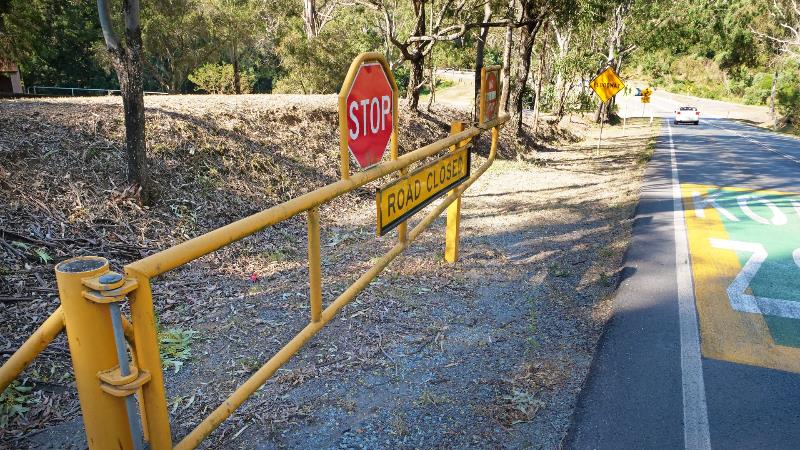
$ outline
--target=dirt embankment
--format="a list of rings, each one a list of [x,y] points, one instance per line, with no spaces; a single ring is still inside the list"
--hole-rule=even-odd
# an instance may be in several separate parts
[[[607,129],[608,149],[593,157],[593,140],[566,147],[556,141],[572,132],[590,137],[595,129],[579,122],[568,132],[548,129],[551,142],[532,162],[500,161],[465,195],[461,261],[454,265],[442,264],[443,220],[424,235],[206,442],[216,448],[436,447],[447,441],[454,447],[556,447],[562,436],[607,313],[608,299],[617,284],[648,144],[654,130],[644,124],[630,124],[626,137]],[[0,102],[0,275],[0,351],[9,355],[57,304],[52,264],[74,255],[97,254],[109,257],[116,267],[338,179],[338,132],[334,97],[256,96],[226,97],[148,97],[148,135],[157,199],[153,207],[143,208],[125,193],[121,108],[116,98]],[[154,288],[174,438],[181,438],[308,321],[305,219],[299,216],[155,280]],[[6,402],[28,408],[0,429],[0,443],[29,448],[50,441],[81,446],[81,426],[65,341],[62,336],[31,366]],[[324,303],[329,303],[393,243],[394,233],[375,239],[372,184],[322,207]],[[447,135],[450,120],[468,118],[470,112],[439,108],[418,118],[402,115],[401,153]],[[507,136],[500,153],[507,156],[520,146]],[[486,154],[486,139],[477,144],[477,155]]]

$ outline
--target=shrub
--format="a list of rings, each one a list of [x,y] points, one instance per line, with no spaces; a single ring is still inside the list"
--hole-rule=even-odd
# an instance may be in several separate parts
[[[778,80],[778,86],[776,96],[777,107],[780,113],[787,119],[787,123],[797,125],[800,121],[800,72],[797,62],[789,65],[780,72]]]
[[[215,64],[207,63],[195,70],[188,78],[193,83],[202,91],[212,94],[235,94],[233,65],[229,64]],[[250,71],[241,70],[239,74],[240,80],[240,88],[242,93],[251,93],[255,82],[255,75]]]
[[[773,74],[769,73],[757,73],[753,78],[751,85],[744,90],[744,100],[746,104],[757,105],[764,105],[771,94],[773,78]]]

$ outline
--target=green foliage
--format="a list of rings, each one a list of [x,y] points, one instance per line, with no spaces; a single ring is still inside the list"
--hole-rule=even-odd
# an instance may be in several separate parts
[[[117,84],[116,77],[97,61],[94,44],[103,40],[97,17],[96,3],[78,0],[9,0],[5,11],[0,11],[0,55],[15,60],[19,64],[23,81],[27,85],[46,85],[114,88]]]
[[[778,85],[776,95],[776,101],[779,112],[786,117],[789,124],[795,125],[800,124],[800,65],[795,61],[790,61],[779,74]]]
[[[206,23],[206,19],[201,13],[197,0],[155,0],[142,3],[142,34],[145,53],[144,58],[146,78],[151,89],[172,92],[181,92],[188,88],[187,77],[192,70],[210,60],[218,58],[219,45],[213,40]]]
[[[31,396],[32,387],[26,386],[15,380],[0,394],[0,428],[5,428],[14,417],[22,415],[29,410],[28,406],[32,403],[32,394]]]
[[[47,253],[46,249],[41,247],[34,250],[35,254],[39,258],[41,262],[47,264],[53,260],[53,257]]]
[[[658,50],[642,54],[638,60],[640,70],[651,77],[658,78],[664,77],[671,74],[671,67],[675,59],[672,53],[669,49],[658,49]]]
[[[198,89],[207,93],[216,94],[235,94],[233,65],[229,64],[215,64],[207,63],[197,69],[187,78],[196,85]],[[240,79],[241,93],[251,93],[255,82],[255,77],[252,71],[245,71],[239,73]]]
[[[438,79],[436,81],[436,89],[445,89],[454,85],[455,83],[450,80],[446,80]],[[426,85],[421,89],[420,94],[423,95],[428,95],[430,94],[430,90],[428,86]]]
[[[766,104],[769,97],[770,97],[774,75],[771,73],[763,73],[761,72],[754,75],[752,79],[751,85],[744,89],[744,99],[745,103],[753,105],[761,105]]]
[[[399,93],[400,97],[405,97],[407,92],[407,86],[409,81],[410,75],[410,68],[406,65],[397,65],[392,70],[397,86],[398,84]]]
[[[197,331],[191,330],[186,330],[178,328],[172,328],[164,330],[160,330],[158,334],[160,345],[160,355],[164,369],[173,368],[175,374],[181,369],[185,361],[191,357],[191,345],[196,338]]]
[[[359,8],[349,11],[344,11],[335,19],[326,25],[316,37],[309,39],[304,35],[302,21],[298,18],[288,18],[284,35],[279,40],[276,50],[286,74],[275,82],[274,91],[282,93],[327,94],[338,92],[348,67],[355,56],[362,52],[377,50],[380,46],[381,40],[365,14],[359,14]]]

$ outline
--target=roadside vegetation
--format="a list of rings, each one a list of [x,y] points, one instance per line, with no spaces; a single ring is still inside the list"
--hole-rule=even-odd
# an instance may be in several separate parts
[[[751,105],[775,106],[774,116],[780,126],[793,129],[800,119],[800,65],[797,26],[800,21],[800,12],[788,1],[753,2],[744,0],[721,2],[709,0],[687,2],[679,1],[664,6],[664,14],[640,49],[632,55],[633,62],[624,73],[631,78],[651,82],[653,86],[672,92]]]

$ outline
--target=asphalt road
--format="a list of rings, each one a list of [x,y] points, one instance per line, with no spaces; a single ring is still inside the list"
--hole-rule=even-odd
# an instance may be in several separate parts
[[[764,449],[800,449],[800,225],[800,141],[728,120],[703,118],[699,125],[675,125],[664,119],[663,131],[646,175],[622,282],[614,301],[614,313],[601,340],[593,365],[575,412],[566,447],[581,449],[675,448]],[[661,97],[661,107],[670,110],[679,100]]]
[[[771,120],[769,108],[762,106],[745,105],[707,99],[672,93],[659,89],[655,89],[650,104],[642,105],[641,98],[633,95],[636,87],[647,87],[639,82],[630,82],[631,89],[627,96],[624,92],[617,95],[618,113],[624,117],[639,117],[652,115],[656,117],[671,115],[678,106],[694,106],[699,108],[703,118],[714,118],[746,120],[757,123],[763,123]]]

